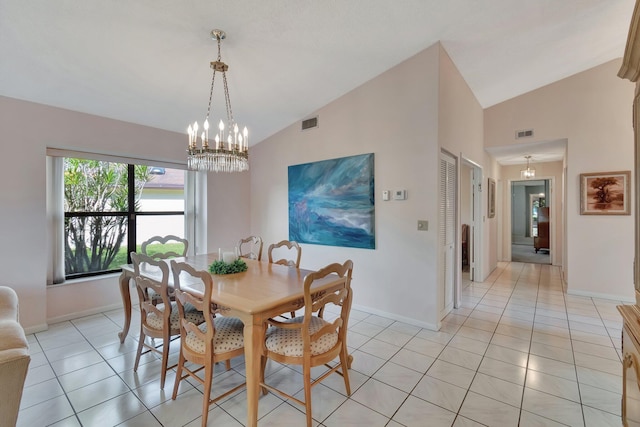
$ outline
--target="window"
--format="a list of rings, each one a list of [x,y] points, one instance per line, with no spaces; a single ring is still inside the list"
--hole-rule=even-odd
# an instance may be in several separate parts
[[[130,262],[129,253],[138,250],[142,242],[152,236],[173,234],[183,238],[185,233],[185,171],[160,167],[75,158],[64,158],[64,267],[66,279],[103,274],[118,271],[121,265]]]

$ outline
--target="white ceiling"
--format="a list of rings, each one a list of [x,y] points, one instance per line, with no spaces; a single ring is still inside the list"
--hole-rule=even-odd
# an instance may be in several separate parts
[[[209,62],[216,57],[216,46],[208,34],[217,27],[228,32],[222,47],[222,59],[230,66],[228,78],[235,119],[250,128],[252,145],[310,114],[316,109],[440,40],[481,104],[485,108],[623,55],[634,0],[237,0],[233,1],[213,0],[0,0],[0,95],[32,101],[184,133],[188,123],[205,117],[210,81]],[[215,97],[221,99],[222,92],[216,90]]]

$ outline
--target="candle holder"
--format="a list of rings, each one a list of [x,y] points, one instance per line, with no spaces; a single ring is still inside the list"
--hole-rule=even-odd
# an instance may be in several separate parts
[[[228,264],[234,263],[238,259],[240,254],[238,246],[233,248],[219,248],[218,253],[218,260]]]

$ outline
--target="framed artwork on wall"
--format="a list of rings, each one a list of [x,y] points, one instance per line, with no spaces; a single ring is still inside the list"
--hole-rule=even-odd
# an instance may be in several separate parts
[[[488,199],[487,218],[495,218],[495,213],[496,205],[495,201],[496,181],[492,178],[488,178]]]
[[[580,215],[630,215],[630,171],[618,171],[614,172],[586,173],[580,175]]]
[[[374,153],[365,154],[290,166],[288,170],[289,234],[289,239],[302,243],[370,249],[375,249],[374,204]]]

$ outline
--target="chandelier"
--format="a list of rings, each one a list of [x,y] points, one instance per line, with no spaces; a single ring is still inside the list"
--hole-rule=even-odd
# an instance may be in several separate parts
[[[211,33],[211,38],[217,41],[218,55],[216,61],[212,61],[210,65],[213,70],[207,113],[202,127],[201,134],[198,133],[200,129],[197,121],[188,127],[188,151],[187,165],[189,170],[212,172],[239,172],[248,170],[248,132],[245,126],[241,133],[237,124],[234,120],[231,106],[226,73],[228,65],[221,61],[221,42],[226,36],[225,32],[215,28]],[[214,131],[215,137],[210,145],[209,120],[213,95],[215,78],[218,71],[222,74],[227,117],[226,126],[224,120],[219,121],[218,130]],[[197,144],[200,138],[200,145]]]
[[[527,159],[527,168],[520,171],[521,173],[521,178],[524,179],[530,179],[535,177],[535,168],[531,168],[529,165],[530,159],[532,156],[528,155],[524,157]]]

